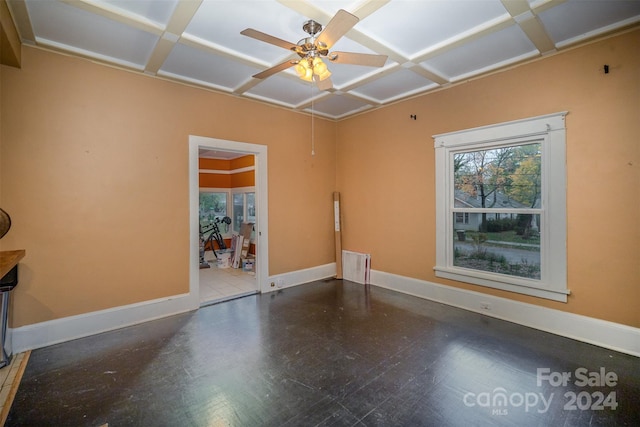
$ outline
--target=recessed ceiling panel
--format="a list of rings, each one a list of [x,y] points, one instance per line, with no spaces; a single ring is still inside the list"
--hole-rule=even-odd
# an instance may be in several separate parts
[[[260,71],[224,57],[212,54],[205,51],[181,44],[177,44],[169,55],[158,74],[175,78],[178,76],[183,76],[192,82],[196,81],[205,83],[209,86],[213,86],[231,91],[244,82],[246,77]]]
[[[337,51],[352,52],[370,54],[378,54],[374,51],[348,38],[348,36],[344,36],[336,42],[330,51]]]
[[[39,42],[60,48],[66,49],[122,64],[143,68],[159,37],[151,34],[75,7],[55,1],[42,1],[28,0],[26,4],[34,31]]]
[[[376,100],[381,103],[391,102],[396,99],[436,87],[437,84],[407,69],[402,69],[393,73],[363,85],[352,91],[356,94],[360,94],[368,98]]]
[[[178,0],[164,0],[160,1],[156,0],[95,0],[96,4],[106,4],[114,7],[142,17],[150,21],[166,26],[176,5],[178,4]]]
[[[325,61],[329,69],[332,73],[331,78],[335,87],[339,89],[376,74],[382,72],[382,68],[347,64],[342,64],[332,63],[329,61]]]
[[[298,110],[307,107],[311,99],[316,100],[318,114],[337,119],[444,86],[448,83],[476,76],[543,55],[536,49],[551,50],[550,39],[559,48],[573,46],[614,30],[640,24],[640,0],[241,0],[10,0],[7,4],[23,42],[64,51],[152,74],[157,70],[161,76]],[[301,27],[311,18],[325,27],[341,8],[358,16],[360,20],[340,38],[330,50],[356,53],[388,55],[390,59],[380,68],[325,61],[332,74],[333,89],[312,96],[309,84],[299,80],[291,67],[261,80],[253,79],[253,75],[298,56],[288,49],[240,34],[244,29],[251,28],[294,45],[309,35]]]
[[[351,13],[353,13],[363,2],[362,0],[352,1],[323,0],[314,0],[313,5],[317,7],[323,11],[331,16],[335,15],[339,9],[343,9]],[[328,22],[324,22],[321,24],[326,25]]]
[[[596,29],[605,27],[635,17],[635,22],[640,21],[640,1],[636,0],[581,1],[575,0],[570,0],[553,8],[548,9],[540,13],[539,17],[551,38],[556,43],[561,43],[565,41],[588,33]]]
[[[349,114],[370,108],[368,103],[344,95],[334,94],[335,95],[319,100],[314,103],[314,111],[324,114],[331,117],[338,118],[343,116]],[[308,108],[306,111],[310,111]]]
[[[410,59],[438,44],[455,37],[462,33],[507,14],[506,10],[500,0],[458,0],[456,1],[391,1],[361,22],[358,27],[361,31],[372,38],[390,46],[405,57]]]
[[[327,59],[323,59],[332,74],[331,78],[335,86],[339,88],[344,86],[355,80],[360,80],[370,75],[381,72],[382,68],[378,67],[374,67],[334,63]],[[378,54],[370,49],[369,49],[350,39],[345,36],[338,41],[331,50],[333,52],[352,52],[368,54]],[[387,59],[386,65],[395,64],[393,60]]]
[[[290,78],[280,75],[275,75],[261,82],[246,93],[249,96],[253,96],[262,99],[272,99],[292,107],[298,105],[311,98],[313,94],[317,95],[317,90],[311,84],[295,78]]]
[[[251,28],[295,44],[307,35],[302,29],[303,23],[309,19],[274,1],[270,0],[254,1],[219,0],[215,1],[204,1],[184,32],[236,52],[255,58],[272,65],[279,61],[290,52],[280,47],[245,36],[239,33],[244,29]]]
[[[453,81],[483,72],[521,60],[526,57],[538,54],[538,52],[533,44],[518,26],[514,25],[499,31],[488,35],[451,50],[424,62],[427,68],[437,70],[446,75]]]

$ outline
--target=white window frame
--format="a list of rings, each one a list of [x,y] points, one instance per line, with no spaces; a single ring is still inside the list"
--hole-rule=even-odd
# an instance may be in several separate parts
[[[247,193],[254,193],[254,198],[256,190],[254,186],[250,187],[240,187],[232,188],[230,192],[231,212],[230,216],[232,219],[232,224],[230,228],[233,232],[240,233],[240,230],[235,230],[233,221],[234,215],[234,195],[239,194],[243,194],[243,218],[246,220],[242,222],[246,222],[247,214],[247,204],[246,197]],[[252,233],[251,242],[254,242],[255,238],[254,232]]]
[[[565,118],[567,111],[552,114],[443,134],[435,135],[436,189],[436,264],[434,268],[437,277],[558,301],[566,302],[569,291],[567,287],[566,220],[566,139]],[[542,152],[542,185],[540,238],[541,279],[537,280],[453,266],[454,204],[454,181],[453,158],[456,153],[525,144],[539,141]]]

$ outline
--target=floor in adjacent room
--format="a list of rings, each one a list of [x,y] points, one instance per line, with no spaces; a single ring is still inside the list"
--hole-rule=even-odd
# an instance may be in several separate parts
[[[32,351],[8,418],[6,426],[164,426],[376,426],[462,426],[505,425],[531,426],[640,425],[640,367],[639,358],[381,288],[332,279],[227,301],[191,312]],[[564,385],[559,381],[565,371],[572,376]],[[582,376],[590,378],[589,383],[580,383]],[[606,376],[608,384],[599,385]]]
[[[245,271],[241,268],[219,268],[213,252],[207,251],[204,256],[210,268],[202,268],[199,270],[200,294],[200,299],[201,305],[206,305],[223,301],[240,296],[257,292],[257,285],[255,273],[252,271]]]

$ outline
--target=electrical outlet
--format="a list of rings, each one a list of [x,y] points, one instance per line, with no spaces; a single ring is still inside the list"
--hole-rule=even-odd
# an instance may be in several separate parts
[[[282,278],[278,278],[277,280],[276,278],[276,285],[278,288],[282,288],[284,285],[284,280]]]
[[[481,302],[480,305],[480,309],[483,310],[490,311],[491,309],[491,305],[489,303],[485,302]]]

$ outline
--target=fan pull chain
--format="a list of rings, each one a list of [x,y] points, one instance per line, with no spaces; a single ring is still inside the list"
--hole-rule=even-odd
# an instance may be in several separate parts
[[[313,90],[314,84],[312,81],[311,90],[311,142],[311,155],[315,157],[315,142],[314,123],[314,95]]]

